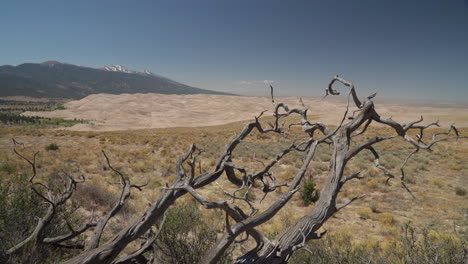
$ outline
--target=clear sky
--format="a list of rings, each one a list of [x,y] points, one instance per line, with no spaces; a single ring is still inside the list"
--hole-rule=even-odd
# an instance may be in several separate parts
[[[0,4],[0,65],[52,60],[93,67],[118,64],[137,70],[147,69],[153,72],[196,87],[252,95],[268,95],[267,83],[273,82],[278,95],[319,96],[332,76],[338,74],[354,82],[363,96],[375,91],[383,98],[414,98],[468,101],[468,0],[358,0],[286,1],[234,0],[106,1],[102,0],[58,1],[41,0],[23,1],[2,0]]]

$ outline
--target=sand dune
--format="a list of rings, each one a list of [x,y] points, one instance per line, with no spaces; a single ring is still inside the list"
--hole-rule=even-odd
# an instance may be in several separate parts
[[[152,94],[123,94],[119,95],[101,94],[95,94],[76,101],[72,101],[65,104],[65,110],[58,110],[50,112],[25,112],[24,115],[29,115],[56,118],[71,119],[83,119],[92,121],[87,124],[78,124],[68,129],[84,131],[102,131],[136,129],[176,127],[192,127],[217,125],[251,119],[263,110],[269,110],[266,114],[272,114],[272,107],[271,98],[267,97],[226,96],[220,95],[174,95]],[[431,107],[394,104],[376,103],[376,109],[381,115],[387,117],[393,116],[396,121],[405,122],[418,119],[422,113],[427,121],[441,120],[444,125],[455,123],[461,127],[468,127],[468,109]],[[345,109],[346,101],[329,97],[324,99],[316,98],[303,98],[304,104],[310,109],[309,114],[325,123],[332,124],[339,122]],[[276,101],[285,103],[292,107],[301,107],[298,97],[277,97]]]

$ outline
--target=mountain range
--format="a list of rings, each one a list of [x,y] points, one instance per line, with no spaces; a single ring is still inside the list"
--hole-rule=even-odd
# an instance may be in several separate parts
[[[15,66],[8,65],[0,66],[0,96],[20,96],[79,99],[91,94],[106,93],[110,94],[135,93],[187,94],[210,94],[233,95],[225,93],[209,90],[197,88],[177,82],[165,77],[158,75],[146,70],[140,71],[131,70],[121,65],[107,66],[99,68],[95,68],[80,66],[54,61],[48,61],[41,63],[26,63]]]

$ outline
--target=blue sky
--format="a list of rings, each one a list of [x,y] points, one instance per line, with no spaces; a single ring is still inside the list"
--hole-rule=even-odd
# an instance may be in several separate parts
[[[468,0],[386,1],[382,0],[272,1],[249,0],[223,1],[219,0],[125,1],[55,1],[43,0],[39,1],[3,0],[0,5],[0,64],[16,65],[21,63],[54,60],[92,67],[115,64],[120,64],[137,70],[146,69],[196,87],[252,95],[268,95],[267,83],[273,82],[278,95],[319,96],[332,76],[338,74],[354,82],[363,96],[377,91],[382,98],[434,99],[468,101]]]

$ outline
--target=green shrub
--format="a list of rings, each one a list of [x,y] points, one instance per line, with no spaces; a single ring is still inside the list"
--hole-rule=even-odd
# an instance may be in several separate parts
[[[32,234],[38,223],[38,219],[43,218],[48,206],[41,197],[34,192],[28,183],[30,174],[26,173],[18,173],[1,181],[0,182],[0,264],[2,259],[1,253],[16,245]],[[13,254],[6,263],[63,263],[63,256],[67,256],[71,253],[66,249],[61,249],[50,245],[39,243],[36,244],[32,241]],[[69,232],[68,224],[74,227],[82,226],[82,217],[76,212],[77,206],[71,203],[64,206],[57,206],[55,210],[57,210],[56,215],[51,221],[49,225],[43,230],[44,237],[54,237]],[[76,237],[76,243],[82,243],[83,237]]]
[[[250,201],[255,201],[256,197],[254,193],[253,192],[253,188],[251,189],[250,190],[247,194],[248,195],[245,195],[247,191],[247,188],[243,189],[245,190],[240,191],[237,195],[238,197],[242,197],[246,196],[246,198]]]
[[[213,246],[217,239],[217,233],[222,231],[221,228],[217,229],[215,224],[208,219],[203,218],[198,208],[198,204],[194,202],[188,202],[178,206],[172,207],[166,212],[167,218],[160,235],[155,244],[159,253],[157,257],[158,263],[173,264],[187,264],[198,263],[208,250]],[[229,250],[217,263],[231,263]]]
[[[27,174],[22,174],[17,177],[13,177],[5,184],[0,184],[0,242],[0,252],[4,251],[15,245],[27,237],[32,231],[37,224],[37,219],[42,216],[44,208],[44,203],[37,195],[33,193],[30,187],[26,184],[27,180]],[[41,259],[43,256],[38,255],[37,252],[28,251],[28,246],[9,262],[12,263],[33,263],[31,259]]]
[[[59,149],[59,147],[56,143],[53,143],[49,144],[47,147],[46,145],[46,150],[49,151],[55,151]]]
[[[317,202],[320,196],[320,193],[318,189],[316,189],[316,183],[311,179],[304,183],[302,192],[301,193],[301,198],[303,201],[305,206],[307,206],[311,203],[313,203]]]

